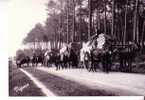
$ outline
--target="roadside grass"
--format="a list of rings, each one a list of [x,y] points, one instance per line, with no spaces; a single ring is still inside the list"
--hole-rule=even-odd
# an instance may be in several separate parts
[[[145,74],[145,55],[141,55],[135,58],[136,66],[133,66],[133,72],[136,73],[140,73]]]
[[[30,77],[28,77],[22,72],[18,69],[13,67],[14,68],[10,68],[9,71],[9,96],[43,96],[45,95],[41,92],[40,88],[39,88],[32,82],[33,81],[28,78]]]
[[[145,74],[145,64],[139,64],[141,65],[133,66],[132,72],[134,73]]]

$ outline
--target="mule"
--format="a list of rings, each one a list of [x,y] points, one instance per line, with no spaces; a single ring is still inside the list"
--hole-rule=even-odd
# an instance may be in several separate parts
[[[67,46],[61,49],[60,50],[59,55],[60,53],[60,68],[64,69],[65,67],[65,69],[68,68],[69,64],[69,59],[70,55],[69,52],[70,54],[68,47]]]
[[[59,63],[59,54],[58,56],[59,52],[58,51],[60,50],[56,50],[52,49],[52,50],[46,52],[44,56],[44,65],[48,67],[52,67],[53,63],[56,67]]]
[[[38,58],[36,55],[37,54],[34,54],[31,59],[32,66],[35,67],[37,66],[37,62]]]
[[[78,66],[78,56],[72,48],[70,48],[69,52],[68,61],[69,65],[68,66],[69,68],[73,67],[71,68],[77,68]]]
[[[28,67],[30,62],[30,57],[27,56],[20,59],[17,59],[16,62],[16,64],[18,68],[22,67],[22,65],[27,64]]]

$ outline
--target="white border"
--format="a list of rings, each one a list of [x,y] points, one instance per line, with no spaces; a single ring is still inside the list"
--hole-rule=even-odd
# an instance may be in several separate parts
[[[142,96],[124,96],[112,97],[114,96],[110,97],[100,97],[102,96],[96,97],[26,97],[28,98],[24,97],[9,97],[8,94],[8,49],[7,45],[8,47],[8,40],[7,42],[8,35],[7,37],[8,29],[7,31],[8,27],[7,22],[8,20],[7,5],[6,3],[10,0],[0,0],[0,99],[3,100],[43,100],[41,99],[46,100],[51,100],[49,99],[56,100],[68,100],[68,99],[72,100],[76,99],[83,100],[144,100],[144,97]]]

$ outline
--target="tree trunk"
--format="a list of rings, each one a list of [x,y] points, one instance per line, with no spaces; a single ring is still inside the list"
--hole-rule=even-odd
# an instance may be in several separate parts
[[[139,17],[137,13],[137,18],[136,29],[136,42],[139,43],[139,20],[138,16]]]
[[[79,18],[79,36],[80,34],[79,39],[81,43],[82,46],[82,40],[83,42],[82,38],[83,34],[82,36],[82,31],[81,27],[82,21],[81,13],[80,11]],[[82,4],[80,4],[79,8],[81,9],[82,8]]]
[[[69,0],[67,0],[67,45],[69,42]]]
[[[72,42],[74,42],[75,32],[75,1],[73,0],[73,31],[72,38]]]
[[[33,44],[34,44],[33,52],[35,52],[35,48],[36,50],[35,45],[35,40]]]
[[[59,38],[59,50],[61,47],[61,40],[62,28],[63,28],[62,25],[62,13],[60,16],[60,25]],[[62,3],[63,1],[62,0],[60,1],[61,13],[63,12],[62,7]]]
[[[95,18],[94,17],[96,16],[92,15],[92,30],[93,36],[95,32],[94,33],[95,29]]]
[[[125,23],[124,27],[125,26],[124,28],[123,41],[124,46],[126,43],[126,38],[127,26],[127,16],[128,4],[128,0],[127,0],[127,4],[125,6]]]
[[[50,39],[50,50],[52,47],[52,41]]]
[[[100,17],[98,9],[96,9],[96,14],[97,12],[96,16],[97,14],[97,30],[100,30]]]
[[[123,23],[124,19],[123,18],[119,16],[117,17],[120,17],[120,22],[119,20],[120,24],[118,22],[119,26],[118,28],[120,29],[121,28],[120,32],[121,30],[120,35],[121,33],[121,39],[119,35],[119,37],[121,41],[120,41],[123,46],[123,42],[124,38],[123,40],[124,34],[124,26],[123,28],[124,24]]]
[[[92,0],[88,0],[89,13],[89,18],[88,31],[88,38],[89,40],[91,35],[92,29]]]
[[[137,38],[136,40],[137,30],[137,12],[138,4],[139,0],[136,0],[135,7],[134,15],[134,19],[133,32],[133,41],[135,41],[136,43]]]
[[[107,27],[106,18],[106,0],[104,0],[104,15],[105,13],[104,18],[105,16],[104,21],[104,33],[105,35],[107,31]]]
[[[144,45],[144,43],[145,39],[144,41],[145,35],[145,21],[143,22],[142,33],[142,39],[141,37],[142,49]]]
[[[114,24],[115,12],[115,4],[114,0],[112,2],[112,27],[111,32],[112,30],[111,35],[114,36],[114,26],[115,22]]]

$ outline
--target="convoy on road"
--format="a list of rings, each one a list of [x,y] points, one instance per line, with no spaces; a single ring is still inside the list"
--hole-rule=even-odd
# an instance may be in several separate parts
[[[135,62],[135,58],[140,56],[139,54],[140,50],[139,45],[132,42],[128,43],[130,44],[122,45],[116,44],[114,40],[109,36],[102,33],[97,35],[95,35],[87,42],[82,44],[78,42],[76,42],[70,43],[64,46],[60,49],[56,49],[42,50],[38,50],[32,53],[31,56],[23,52],[19,53],[16,57],[16,64],[18,68],[24,66],[22,65],[29,66],[36,66],[39,64],[50,67],[52,67],[52,65],[55,65],[56,69],[56,70],[68,68],[85,68],[89,71],[97,71],[98,69],[102,69],[100,70],[107,72],[111,71],[114,67],[115,65],[115,69],[120,71],[124,71],[131,72],[134,65],[133,66],[133,62]],[[140,57],[143,62],[144,56]],[[116,64],[119,63],[119,65]]]

